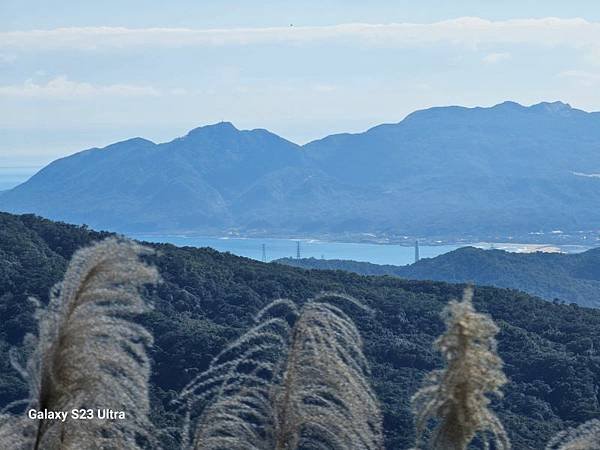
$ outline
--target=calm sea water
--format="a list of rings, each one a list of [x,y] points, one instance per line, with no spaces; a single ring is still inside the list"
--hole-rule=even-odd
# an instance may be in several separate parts
[[[210,247],[223,252],[229,252],[236,255],[262,260],[262,245],[265,245],[266,260],[270,261],[285,257],[296,257],[298,241],[289,239],[222,238],[175,236],[161,236],[131,235],[137,239],[153,242],[170,243],[179,246]],[[313,240],[300,240],[300,251],[301,257],[309,257],[331,259],[343,259],[369,262],[379,264],[403,265],[414,263],[414,247],[391,245],[360,243],[350,243],[328,242]],[[441,245],[439,246],[420,246],[420,258],[437,256],[459,248],[461,246]]]

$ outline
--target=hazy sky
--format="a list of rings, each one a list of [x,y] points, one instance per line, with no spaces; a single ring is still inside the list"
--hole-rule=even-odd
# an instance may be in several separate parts
[[[508,99],[528,104],[559,99],[586,110],[600,110],[600,1],[594,0],[445,1],[397,1],[311,0],[296,1],[106,0],[101,2],[54,0],[0,0],[0,166],[35,166],[91,146],[100,146],[137,135],[161,142],[186,133],[191,128],[223,120],[231,121],[239,128],[266,128],[300,144],[339,131],[360,131],[381,122],[397,122],[413,110],[438,105],[488,106]]]

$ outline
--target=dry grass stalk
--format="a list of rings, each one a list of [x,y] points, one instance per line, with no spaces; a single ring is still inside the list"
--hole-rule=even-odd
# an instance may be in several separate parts
[[[591,420],[575,428],[569,429],[558,434],[548,443],[546,450],[600,450],[600,420]]]
[[[191,383],[182,394],[192,408],[209,400],[195,428],[194,448],[198,450],[253,449],[275,450],[314,449],[335,449],[378,450],[383,448],[380,411],[378,401],[368,382],[369,368],[362,351],[362,341],[354,324],[342,310],[329,302],[330,296],[315,299],[298,309],[294,303],[284,300],[275,301],[258,315],[255,327],[215,358],[209,370]]]
[[[38,311],[39,332],[37,336],[29,336],[26,340],[32,351],[25,367],[17,366],[29,381],[30,395],[28,409],[69,412],[74,409],[93,409],[104,408],[125,412],[126,420],[103,420],[96,418],[89,420],[25,420],[12,416],[4,417],[4,425],[0,430],[0,448],[23,448],[38,450],[133,449],[141,448],[137,443],[150,440],[148,386],[150,363],[146,351],[153,338],[143,327],[132,322],[131,315],[142,313],[149,309],[138,293],[140,286],[158,281],[158,275],[155,269],[141,262],[138,257],[150,251],[132,242],[110,238],[75,253],[70,263],[63,281],[53,288],[48,307]],[[16,446],[15,440],[20,441],[22,447]]]
[[[430,420],[437,419],[437,423],[430,438],[428,447],[432,449],[457,450],[465,450],[475,436],[479,435],[487,447],[491,442],[497,450],[506,450],[510,448],[509,439],[499,419],[489,408],[488,394],[502,395],[499,388],[507,382],[502,370],[502,362],[497,354],[495,336],[499,330],[490,317],[476,312],[472,304],[473,288],[465,289],[462,302],[451,301],[442,313],[448,330],[436,340],[435,345],[443,355],[447,366],[443,370],[436,370],[427,376],[423,387],[412,397],[413,407],[416,417],[417,447],[421,446],[422,436]]]

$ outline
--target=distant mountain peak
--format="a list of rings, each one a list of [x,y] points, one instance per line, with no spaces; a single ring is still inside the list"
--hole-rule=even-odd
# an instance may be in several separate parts
[[[575,110],[570,104],[560,101],[548,102],[544,101],[530,106],[526,106],[514,101],[505,101],[488,108],[483,107],[474,109],[516,110],[555,113],[568,113]]]
[[[262,147],[281,144],[293,147],[298,147],[296,144],[281,137],[263,128],[247,129],[238,129],[230,122],[221,121],[217,123],[203,126],[193,129],[183,136],[173,141],[186,140],[196,143],[201,142],[211,142],[215,143],[219,142],[222,145],[248,145],[248,141],[256,143],[261,140],[266,140],[260,146]]]
[[[531,109],[536,110],[544,111],[549,113],[560,114],[570,113],[573,109],[570,104],[559,101],[553,102],[542,102],[531,106]]]
[[[493,109],[525,109],[527,108],[523,105],[517,102],[513,101],[504,101],[504,102],[497,104],[490,108]],[[486,109],[488,108],[484,108],[482,109]]]
[[[493,113],[508,116],[515,113],[520,113],[567,117],[574,114],[581,115],[589,114],[587,112],[574,108],[569,104],[561,101],[547,102],[542,102],[529,106],[524,105],[514,101],[505,101],[489,107],[468,107],[452,105],[446,106],[439,106],[418,110],[410,114],[402,121],[397,124],[391,125],[397,125],[414,120],[429,120],[434,119],[451,120],[456,119],[465,120],[482,114]],[[390,125],[380,125],[371,129],[384,129]]]
[[[513,101],[506,101],[489,108],[480,108],[483,109],[516,110],[537,112],[563,115],[567,115],[574,111],[578,111],[569,104],[561,101],[547,102],[546,101],[531,105],[529,107]]]
[[[102,148],[95,148],[89,149],[79,153],[79,154],[84,153],[88,151],[113,152],[130,151],[133,149],[139,150],[148,148],[156,146],[155,143],[147,139],[139,137],[132,138],[121,141],[114,143]]]
[[[129,139],[128,139],[118,142],[118,144],[150,144],[155,145],[155,143],[151,140],[140,137],[134,137]]]
[[[222,135],[220,134],[227,134],[240,131],[230,122],[226,121],[222,121],[217,123],[201,126],[193,129],[188,132],[187,136],[190,136],[207,133]]]

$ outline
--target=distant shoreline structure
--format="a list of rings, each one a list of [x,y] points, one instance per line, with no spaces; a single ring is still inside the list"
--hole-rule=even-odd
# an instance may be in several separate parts
[[[398,243],[388,242],[364,242],[331,240],[320,238],[296,237],[204,236],[180,233],[166,234],[135,233],[126,235],[137,240],[158,243],[167,243],[182,247],[209,248],[222,252],[226,252],[260,261],[267,262],[283,258],[298,258],[298,242],[302,249],[302,257],[329,260],[339,259],[360,261],[378,264],[392,264],[397,265],[412,264],[414,260],[414,243],[402,242]],[[593,246],[519,243],[511,242],[489,242],[481,241],[453,243],[431,243],[419,241],[420,258],[432,258],[465,247],[472,247],[484,250],[497,250],[524,254],[537,252],[571,254],[580,253],[593,248]]]
[[[267,240],[271,241],[292,242],[296,250],[296,242],[306,243],[343,244],[352,245],[363,244],[387,246],[396,246],[410,248],[414,248],[416,239],[420,246],[434,247],[447,246],[465,247],[470,246],[486,250],[502,250],[514,253],[532,253],[536,252],[553,253],[579,253],[596,247],[600,245],[586,245],[567,242],[563,243],[495,240],[480,240],[450,239],[444,240],[433,238],[416,238],[406,237],[401,240],[372,237],[372,239],[357,239],[329,236],[316,237],[292,235],[288,236],[254,235],[227,235],[196,233],[191,232],[177,233],[146,232],[136,233],[125,233],[130,238],[154,241],[154,239],[187,239],[191,240],[198,239],[208,239],[250,241],[262,241]]]

